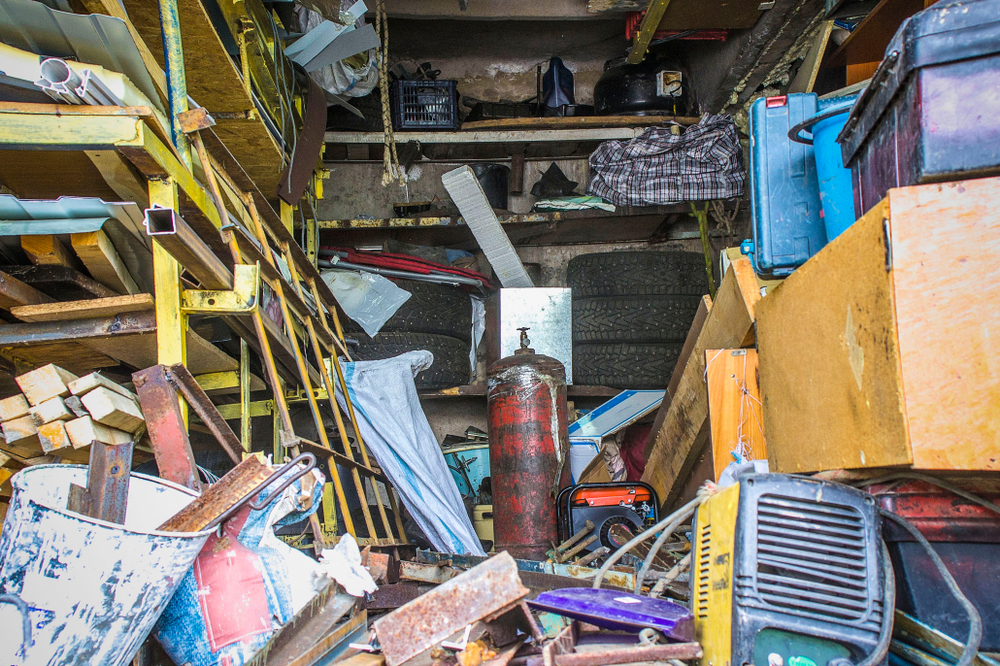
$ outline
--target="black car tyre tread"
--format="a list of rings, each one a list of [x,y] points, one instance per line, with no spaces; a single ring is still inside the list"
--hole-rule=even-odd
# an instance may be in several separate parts
[[[573,290],[573,299],[606,296],[649,295],[668,295],[675,294],[702,295],[708,293],[708,283],[704,256],[698,252],[632,251],[620,251],[579,255],[569,261],[567,272],[567,283]]]
[[[382,332],[404,332],[443,335],[463,340],[467,342],[471,341],[472,315],[472,305],[469,293],[451,285],[407,280],[392,280],[396,285],[412,294],[382,327]],[[344,318],[345,335],[360,339],[371,340],[358,324],[349,318]]]
[[[684,342],[702,297],[695,295],[669,295],[664,296],[625,296],[584,298],[573,301],[573,339],[575,343],[641,342],[645,343]]]
[[[448,388],[468,384],[470,379],[470,364],[469,360],[470,346],[468,342],[448,336],[419,333],[381,332],[374,338],[361,341],[354,355],[357,360],[379,360],[394,357],[409,351],[420,350],[430,351],[435,357],[431,367],[416,376],[416,388],[427,389]]]
[[[665,389],[676,365],[683,343],[623,343],[619,344],[578,344],[574,346],[573,367],[573,383],[579,385],[602,386],[626,389]]]

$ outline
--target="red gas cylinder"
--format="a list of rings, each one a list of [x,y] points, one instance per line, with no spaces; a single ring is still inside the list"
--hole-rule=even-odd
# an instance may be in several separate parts
[[[521,346],[514,355],[497,361],[488,370],[487,400],[495,547],[497,551],[506,550],[517,559],[546,560],[546,553],[558,539],[555,498],[562,484],[564,472],[568,472],[567,395],[564,366],[554,358],[534,353],[527,345],[526,329],[521,329]]]

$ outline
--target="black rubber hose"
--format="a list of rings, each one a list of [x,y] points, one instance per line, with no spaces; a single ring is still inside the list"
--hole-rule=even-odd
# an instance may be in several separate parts
[[[981,617],[974,605],[963,593],[937,553],[921,532],[905,519],[894,513],[884,510],[880,510],[881,515],[902,527],[923,547],[955,599],[962,605],[968,616],[970,622],[969,635],[961,656],[955,666],[969,666],[977,656],[982,636],[982,622]],[[867,661],[860,666],[872,666]]]
[[[888,549],[884,541],[880,540],[882,555],[882,570],[884,578],[884,585],[885,593],[884,598],[882,623],[880,629],[879,638],[874,651],[856,666],[874,666],[882,661],[888,652],[889,646],[891,642],[894,619],[895,599],[895,580]]]

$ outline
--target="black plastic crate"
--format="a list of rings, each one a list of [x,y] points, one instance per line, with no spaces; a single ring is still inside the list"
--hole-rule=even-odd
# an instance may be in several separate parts
[[[456,80],[421,81],[399,80],[392,83],[390,94],[393,126],[394,130],[429,129],[456,130],[461,124],[459,113],[459,99]]]

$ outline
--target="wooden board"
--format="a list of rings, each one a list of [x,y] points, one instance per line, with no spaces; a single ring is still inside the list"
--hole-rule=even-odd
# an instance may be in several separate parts
[[[152,295],[140,294],[54,303],[20,306],[11,308],[11,314],[23,321],[29,322],[74,320],[110,316],[121,313],[153,310],[155,306]]]
[[[705,351],[706,377],[714,474],[714,480],[718,481],[723,470],[737,458],[731,454],[737,451],[741,462],[767,459],[761,402],[758,369],[758,355],[755,349],[711,349]]]
[[[651,127],[677,123],[684,125],[696,124],[700,119],[696,117],[668,116],[580,116],[576,117],[547,117],[541,118],[533,117],[486,120],[463,123],[462,131],[489,130],[509,130],[542,129],[557,130],[574,129],[631,127]]]
[[[157,345],[155,333],[132,336],[124,336],[120,338],[88,341],[88,345],[135,368],[141,369],[157,364]],[[187,365],[192,373],[198,374],[238,370],[238,362],[190,328],[187,335]]]
[[[684,371],[662,426],[657,433],[641,480],[651,484],[662,504],[669,506],[679,492],[697,458],[696,442],[708,419],[708,399],[704,376],[704,351],[711,348],[734,348],[750,346],[754,343],[755,308],[760,298],[759,287],[749,259],[742,258],[733,262],[722,281],[694,349],[685,364]]]
[[[22,417],[29,414],[29,405],[24,395],[19,393],[13,396],[0,400],[0,422]]]
[[[2,269],[6,273],[17,278],[56,299],[73,300],[116,296],[116,293],[92,279],[73,269],[56,265],[39,265],[35,266],[9,266]]]
[[[28,457],[42,453],[37,434],[38,430],[31,416],[25,416],[0,424],[4,437],[5,449],[23,457]]]
[[[704,295],[700,303],[678,358],[679,360],[675,367],[665,392],[664,399],[659,406],[644,452],[644,458],[648,459],[674,396],[683,374],[687,362],[693,351],[712,305],[712,301],[710,295]]]
[[[137,398],[133,392],[102,375],[98,373],[92,373],[69,383],[68,387],[73,396],[81,396],[98,387],[103,387],[137,401]]]
[[[55,363],[76,374],[85,374],[96,369],[114,367],[119,365],[118,361],[87,346],[82,343],[66,342],[65,343],[39,344],[28,347],[12,348],[7,348],[6,353],[30,366],[40,366],[50,362]]]
[[[45,424],[55,421],[60,421],[72,419],[73,415],[67,407],[61,397],[54,397],[30,408],[29,412],[35,424],[40,427]]]
[[[94,421],[113,428],[133,433],[144,424],[142,413],[135,401],[103,387],[99,387],[82,396],[81,401],[90,413]]]
[[[992,178],[896,189],[889,192],[894,300],[904,401],[914,465],[918,468],[1000,470],[1000,310],[1000,267],[994,259],[1000,254],[1000,222],[995,211],[1000,199],[1000,179]]]
[[[93,232],[71,234],[71,243],[74,251],[86,267],[91,276],[100,283],[118,293],[125,294],[135,294],[140,291],[108,236],[101,229]]]
[[[65,422],[65,428],[68,436],[74,448],[80,449],[89,446],[93,441],[108,445],[119,445],[128,443],[132,441],[133,435],[127,432],[110,427],[95,421],[89,416],[85,416]]]
[[[811,46],[789,86],[788,93],[808,93],[812,91],[834,27],[834,20],[824,21]]]
[[[56,235],[23,235],[20,239],[22,249],[33,264],[38,265],[57,265],[77,269],[81,267],[80,263]]]
[[[12,276],[0,272],[0,308],[7,310],[17,306],[40,304],[53,302],[53,298]]]
[[[824,60],[823,66],[847,66],[846,86],[871,78],[885,54],[885,50],[894,34],[904,20],[924,8],[924,0],[882,0],[855,28],[844,42]]]
[[[23,392],[29,403],[33,406],[57,396],[62,397],[69,395],[68,383],[77,379],[77,376],[52,363],[16,377],[15,380]]]
[[[894,326],[892,280],[886,269],[887,248],[882,222],[887,212],[884,200],[798,269],[757,305],[757,335],[767,448],[771,472],[792,473],[872,466],[909,465],[912,461],[906,435],[899,355]]]

